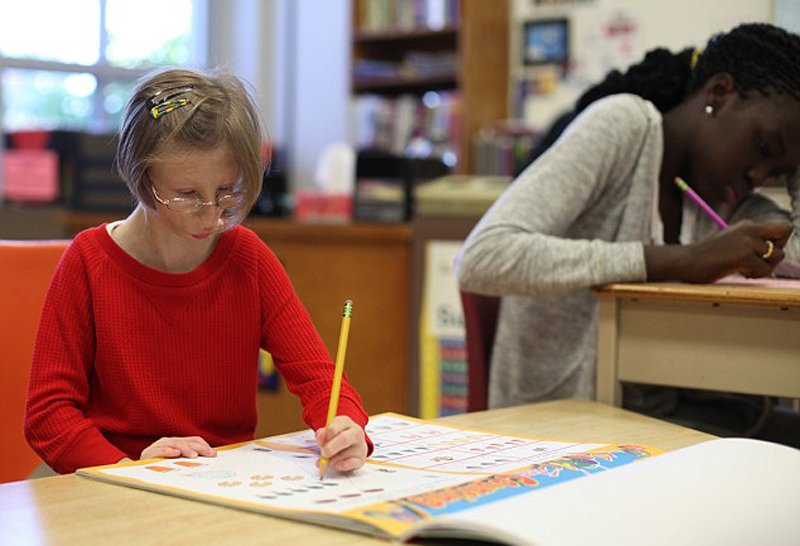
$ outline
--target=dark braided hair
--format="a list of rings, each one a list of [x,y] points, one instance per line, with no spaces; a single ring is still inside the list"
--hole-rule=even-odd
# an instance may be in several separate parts
[[[686,97],[692,77],[691,61],[694,50],[688,47],[675,55],[662,47],[647,52],[643,61],[631,66],[624,74],[618,70],[609,71],[603,81],[584,92],[576,102],[574,114],[580,113],[593,102],[608,95],[623,93],[630,93],[638,95],[652,102],[660,112],[666,112],[679,104]]]
[[[697,66],[691,67],[695,49],[688,48],[674,54],[662,47],[648,51],[642,61],[629,67],[625,73],[618,70],[611,70],[601,82],[587,89],[576,101],[574,109],[561,115],[552,125],[530,154],[529,163],[537,158],[552,145],[575,117],[596,100],[613,94],[632,93],[650,101],[663,114],[679,104],[689,95],[700,89],[715,74],[728,73],[732,76],[736,90],[743,99],[749,98],[754,90],[766,96],[771,93],[786,94],[800,100],[800,36],[767,23],[746,23],[738,26],[728,32],[714,35],[697,59]]]
[[[725,72],[732,75],[736,91],[744,98],[748,98],[752,91],[757,91],[766,96],[772,93],[787,94],[800,101],[800,36],[764,22],[739,25],[729,32],[715,35],[711,38],[694,71],[693,78],[688,90],[690,93],[702,87],[709,78],[718,73]]]

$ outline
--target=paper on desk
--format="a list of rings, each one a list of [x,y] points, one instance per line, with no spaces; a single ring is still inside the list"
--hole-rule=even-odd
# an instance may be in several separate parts
[[[717,280],[714,284],[727,285],[740,285],[759,286],[781,288],[787,288],[800,289],[800,279],[777,278],[773,277],[753,278],[748,278],[738,275],[730,275]]]
[[[321,482],[316,465],[319,455],[313,433],[307,432],[263,439],[219,449],[216,458],[151,460],[78,470],[79,474],[123,484],[220,504],[395,537],[422,520],[459,512],[477,505],[515,496],[629,463],[659,452],[643,446],[613,446],[601,443],[565,442],[458,428],[393,414],[382,414],[371,419],[367,429],[375,446],[375,453],[361,469],[350,474],[329,473]]]

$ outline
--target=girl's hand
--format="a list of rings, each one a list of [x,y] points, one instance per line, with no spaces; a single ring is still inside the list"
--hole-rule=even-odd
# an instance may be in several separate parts
[[[757,224],[748,220],[744,220],[714,234],[706,240],[691,245],[645,246],[645,255],[649,281],[673,280],[697,283],[712,282],[722,277],[737,273],[749,278],[769,276],[784,257],[783,249],[792,232],[792,226],[784,222],[778,222]],[[772,241],[772,252],[767,255],[770,246],[767,241]]]
[[[328,426],[315,431],[316,439],[320,447],[321,455],[329,459],[329,464],[339,472],[348,472],[360,468],[365,462],[368,449],[363,429],[349,417],[340,415],[334,418]]]
[[[211,447],[203,438],[196,436],[190,437],[163,437],[158,440],[143,450],[139,459],[162,458],[173,458],[180,457],[195,458],[199,456],[212,457],[216,456],[216,450]]]

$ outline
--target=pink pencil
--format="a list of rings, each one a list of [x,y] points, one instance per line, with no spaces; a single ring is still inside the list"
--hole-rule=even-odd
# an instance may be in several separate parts
[[[675,177],[675,184],[686,194],[718,225],[720,229],[724,229],[728,227],[728,225],[697,193],[680,177]]]

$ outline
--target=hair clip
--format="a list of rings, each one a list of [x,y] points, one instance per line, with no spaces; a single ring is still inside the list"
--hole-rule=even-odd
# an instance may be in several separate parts
[[[190,103],[189,100],[185,98],[178,98],[180,99],[167,100],[159,105],[153,106],[150,110],[150,114],[153,119],[157,119],[162,116]]]
[[[157,119],[177,109],[190,103],[188,99],[181,96],[193,90],[193,85],[186,86],[174,87],[160,90],[155,93],[147,100],[147,104],[150,115],[153,119]]]
[[[690,70],[694,70],[698,62],[699,58],[702,53],[700,49],[696,48],[695,48],[692,54],[690,62]]]

